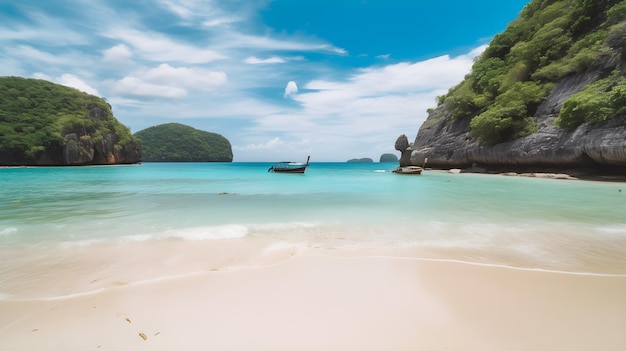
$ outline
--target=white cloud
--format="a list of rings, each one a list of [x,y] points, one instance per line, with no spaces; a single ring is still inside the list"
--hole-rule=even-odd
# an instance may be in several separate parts
[[[227,75],[223,72],[210,70],[202,68],[174,67],[164,63],[155,68],[150,69],[143,74],[142,78],[148,81],[156,83],[175,85],[202,90],[211,90],[227,82]]]
[[[28,24],[13,26],[2,26],[2,30],[0,30],[0,37],[1,41],[16,40],[34,43],[43,42],[54,43],[58,46],[69,45],[84,45],[89,43],[89,35],[85,33],[81,33],[77,31],[66,21],[59,17],[54,17],[39,11],[36,7],[30,7],[27,15],[29,19]]]
[[[145,96],[175,98],[179,98],[187,96],[189,90],[196,90],[209,91],[213,90],[219,86],[227,83],[227,77],[224,72],[212,71],[201,68],[173,67],[168,64],[162,64],[157,67],[142,71],[130,76],[126,76],[115,84],[116,92],[123,95]]]
[[[93,88],[76,76],[71,74],[64,74],[55,81],[60,84],[67,86],[72,87],[79,90],[96,96],[100,96],[100,94],[97,90]]]
[[[45,80],[70,87],[71,87],[86,93],[97,96],[101,96],[99,92],[94,88],[90,86],[78,77],[72,74],[65,74],[55,79],[44,73],[37,72],[32,75],[33,78]]]
[[[107,62],[120,63],[128,60],[133,56],[130,50],[127,46],[122,44],[119,44],[103,51],[103,60]]]
[[[322,52],[343,55],[347,54],[346,50],[328,44],[322,43],[316,40],[301,38],[283,38],[277,39],[266,36],[257,36],[234,32],[224,33],[219,44],[224,47],[252,49],[272,50],[285,51]]]
[[[148,82],[136,77],[124,77],[123,79],[117,82],[115,89],[116,92],[123,95],[145,96],[171,98],[180,98],[187,95],[187,91],[183,88],[172,86],[156,84]]]
[[[217,27],[230,24],[235,23],[242,21],[242,19],[237,17],[219,17],[221,18],[216,18],[209,20],[204,21],[202,24],[205,27]]]
[[[72,88],[79,90],[85,93],[97,96],[101,96],[99,92],[94,88],[93,88],[83,81],[83,80],[72,74],[67,73],[57,78],[53,78],[46,74],[41,72],[37,72],[33,74],[33,78],[47,80],[47,81],[63,85]]]
[[[266,59],[260,59],[256,57],[252,56],[253,57],[249,57],[243,62],[250,64],[268,64],[283,63],[286,61],[285,60],[279,57],[274,56]]]
[[[317,81],[310,81],[305,87],[309,89],[320,90],[333,90],[350,91],[358,95],[366,95],[396,93],[437,89],[443,87],[448,88],[457,83],[468,73],[473,62],[471,57],[466,55],[452,58],[446,55],[431,59],[412,63],[404,62],[379,67],[362,69],[351,77],[348,82]]]
[[[297,84],[293,81],[289,81],[286,86],[285,89],[284,93],[284,97],[290,97],[298,93],[298,89]]]
[[[244,146],[233,146],[235,149],[243,151],[260,150],[272,150],[282,148],[285,144],[278,136],[266,142],[259,144],[248,144]]]
[[[25,45],[20,45],[14,48],[7,48],[7,50],[12,56],[19,57],[23,60],[28,61],[35,61],[44,63],[48,65],[65,65],[71,63],[68,59],[62,56],[58,55],[54,55],[50,53],[42,51],[31,46]]]
[[[159,0],[158,3],[173,13],[182,18],[188,18],[194,16],[194,12],[193,9],[188,7],[184,5],[184,0],[181,4],[175,0],[170,0],[162,1],[164,0]]]
[[[134,48],[136,53],[146,61],[159,62],[177,62],[195,64],[209,63],[219,60],[226,59],[225,55],[220,54],[213,50],[197,45],[186,44],[179,41],[176,41],[161,34],[153,32],[142,32],[137,30],[127,29],[117,29],[105,34],[107,37],[122,41]]]

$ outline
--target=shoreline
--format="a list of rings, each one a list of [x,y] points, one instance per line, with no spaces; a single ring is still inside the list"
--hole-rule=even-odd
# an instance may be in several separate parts
[[[30,303],[64,301],[92,296],[119,289],[139,287],[154,284],[166,284],[186,279],[213,274],[217,272],[228,272],[249,271],[271,269],[283,265],[287,265],[292,258],[297,260],[302,258],[338,260],[392,260],[413,262],[417,265],[422,264],[449,264],[480,268],[516,271],[533,273],[592,278],[621,278],[626,279],[626,273],[608,273],[584,272],[550,269],[523,267],[493,263],[474,262],[455,259],[415,257],[382,254],[378,255],[357,255],[353,254],[344,255],[312,254],[294,255],[284,260],[263,265],[234,267],[214,268],[204,271],[190,272],[129,282],[114,282],[107,286],[103,286],[90,290],[76,292],[65,295],[30,297],[24,297],[0,296],[0,303],[5,302]]]
[[[626,278],[626,264],[619,256],[621,251],[607,251],[605,259],[587,260],[572,262],[565,258],[552,262],[535,263],[528,257],[482,253],[469,250],[415,246],[327,246],[322,243],[303,244],[298,242],[278,241],[262,237],[244,237],[231,239],[217,239],[202,241],[171,239],[160,239],[145,241],[127,242],[122,245],[117,241],[105,242],[83,246],[67,246],[39,247],[38,251],[32,251],[27,247],[5,250],[0,261],[0,281],[5,281],[0,288],[0,301],[59,301],[70,298],[91,295],[113,288],[163,282],[222,271],[237,271],[269,268],[282,265],[301,257],[318,257],[330,260],[392,260],[431,264],[454,264],[516,271],[589,277],[603,277]]]
[[[79,350],[95,349],[204,350],[208,349],[233,350],[390,350],[439,349],[460,350],[554,350],[623,349],[626,345],[626,338],[622,329],[626,322],[626,277],[587,276],[489,266],[448,261],[376,256],[299,255],[265,266],[218,270],[164,280],[110,287],[94,293],[57,300],[0,301],[0,343],[10,349]]]
[[[429,167],[424,170],[428,170],[446,172],[454,174],[475,174],[496,175],[518,177],[524,177],[561,180],[570,180],[593,181],[615,183],[626,183],[626,175],[622,172],[625,170],[620,168],[620,171],[614,171],[606,173],[599,173],[595,170],[589,169],[565,169],[543,168],[532,169],[526,168],[485,168],[476,166],[467,168],[435,168]]]

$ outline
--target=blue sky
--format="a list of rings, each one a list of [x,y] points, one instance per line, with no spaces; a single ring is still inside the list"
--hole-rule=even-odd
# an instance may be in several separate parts
[[[496,34],[502,32],[529,1],[405,0],[73,0],[0,0],[0,75],[46,79],[106,98],[113,107],[114,116],[134,132],[162,123],[177,122],[225,136],[233,145],[234,161],[304,160],[310,154],[313,161],[339,161],[367,157],[377,161],[382,153],[399,153],[393,149],[396,138],[405,133],[411,142],[427,115],[426,109],[436,107],[436,98],[461,81],[470,70],[473,59]]]

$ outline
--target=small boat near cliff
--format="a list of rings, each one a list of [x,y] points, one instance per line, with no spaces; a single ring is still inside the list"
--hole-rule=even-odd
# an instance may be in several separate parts
[[[420,175],[424,169],[423,167],[415,166],[406,166],[404,167],[398,167],[391,171],[394,173],[401,174],[417,175]]]
[[[273,166],[268,169],[268,172],[283,173],[300,173],[300,174],[304,173],[309,164],[310,154],[307,158],[306,163],[296,162],[278,162]]]

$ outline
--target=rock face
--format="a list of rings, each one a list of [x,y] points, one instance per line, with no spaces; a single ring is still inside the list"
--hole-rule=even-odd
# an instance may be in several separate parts
[[[403,151],[403,160],[407,151],[411,151],[410,164],[420,165],[426,157],[431,167],[448,168],[466,168],[475,165],[490,168],[516,169],[533,168],[539,169],[554,168],[620,168],[626,166],[626,117],[614,118],[606,123],[597,125],[584,124],[571,132],[557,127],[553,124],[565,100],[598,78],[593,72],[570,76],[560,81],[545,101],[539,106],[535,117],[538,127],[537,133],[512,141],[491,146],[481,146],[469,133],[469,120],[454,121],[444,104],[433,110],[418,132],[414,143]],[[396,142],[396,149],[402,143],[403,135]]]
[[[11,166],[31,165],[35,166],[94,165],[133,164],[141,161],[141,148],[140,143],[133,139],[121,143],[117,133],[102,133],[101,137],[94,137],[95,131],[77,130],[76,131],[68,133],[63,136],[64,142],[61,148],[53,148],[45,149],[32,160],[26,159],[19,157],[12,157],[9,153],[0,157],[0,164]],[[93,107],[89,114],[90,118],[98,118],[97,116],[107,116],[107,112],[98,107]]]
[[[112,114],[111,107],[104,99],[67,87],[42,80],[16,77],[0,77],[0,165],[9,166],[50,166],[131,164],[141,161],[141,148],[139,142],[133,137],[128,128],[120,123]]]
[[[90,164],[97,165],[126,164],[138,163],[141,159],[141,148],[138,142],[134,141],[130,141],[116,147],[120,140],[117,134],[109,133],[104,133],[99,141],[94,142],[90,135],[80,135],[77,133],[70,133],[63,136],[66,141],[62,154],[62,164],[67,165],[86,165]],[[107,120],[107,113],[97,106],[91,109],[89,116],[95,120]],[[39,165],[46,165],[45,160],[40,158]]]
[[[401,156],[399,162],[401,167],[405,167],[411,164],[411,158],[412,150],[409,143],[407,136],[403,134],[403,135],[399,136],[395,143],[395,149],[401,152]]]

